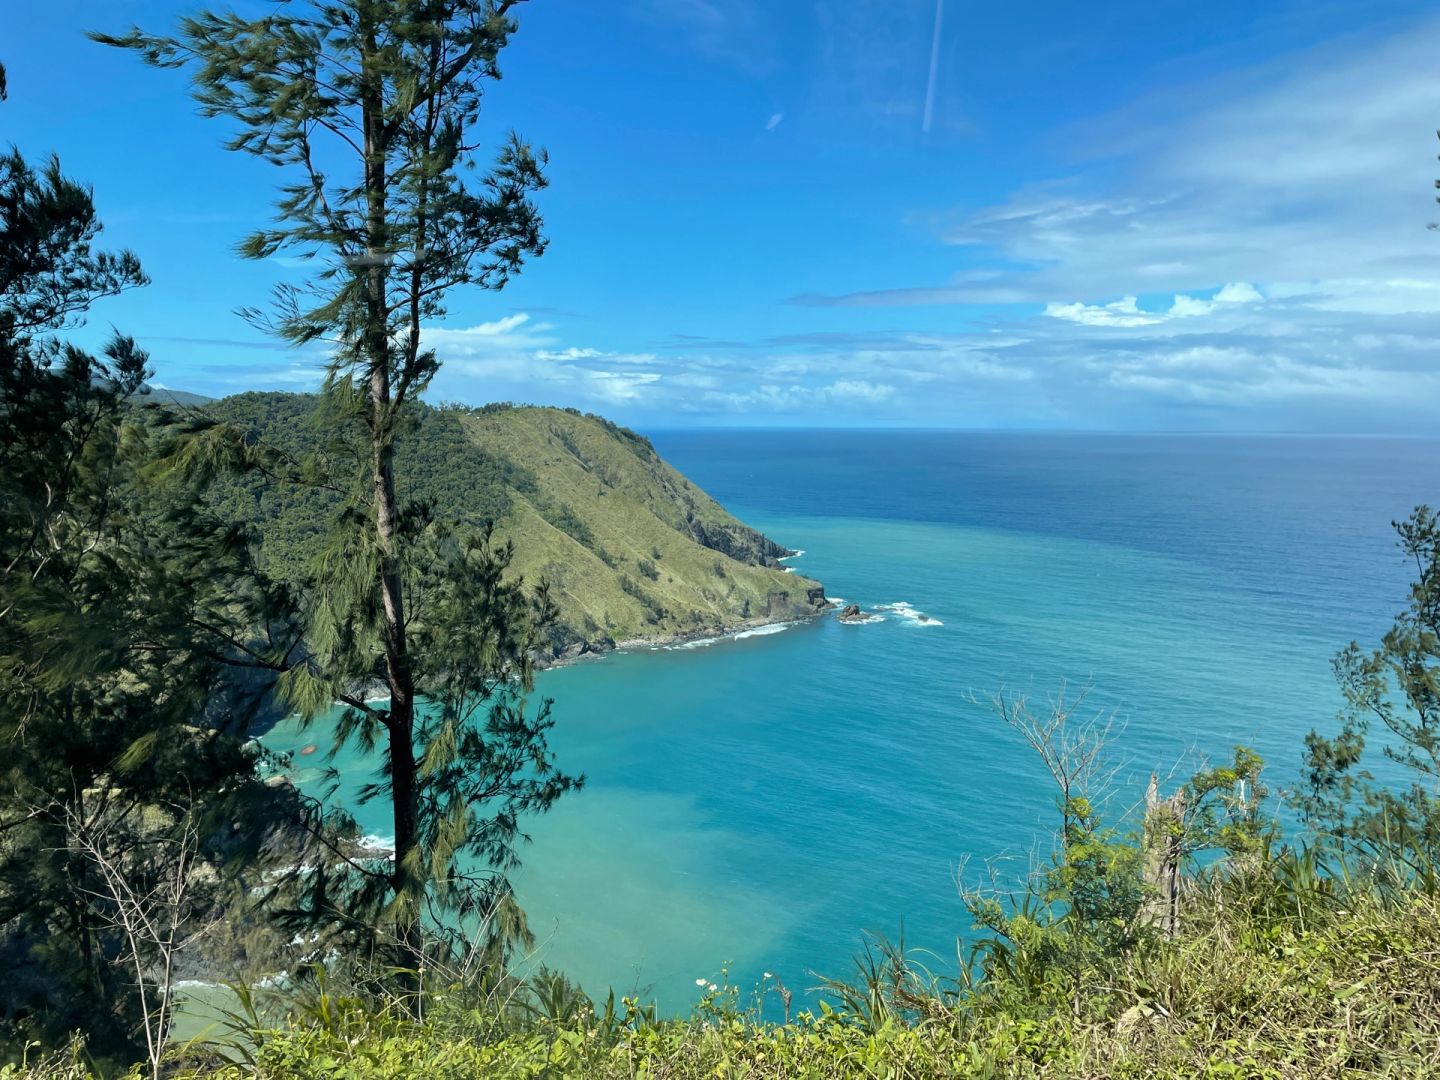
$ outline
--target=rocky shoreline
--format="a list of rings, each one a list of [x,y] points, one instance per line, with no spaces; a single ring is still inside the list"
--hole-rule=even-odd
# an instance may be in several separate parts
[[[572,646],[558,656],[536,659],[535,666],[537,670],[555,669],[590,660],[596,660],[615,652],[659,649],[684,645],[694,641],[712,638],[725,638],[765,626],[790,625],[812,622],[833,610],[837,606],[829,599],[823,599],[821,605],[809,611],[789,614],[784,616],[759,616],[714,626],[696,628],[680,632],[639,637],[613,642],[585,642]]]

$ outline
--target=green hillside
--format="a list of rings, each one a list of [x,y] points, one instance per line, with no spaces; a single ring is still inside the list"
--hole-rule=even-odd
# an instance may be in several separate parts
[[[813,614],[825,605],[823,586],[782,568],[786,549],[742,523],[660,458],[648,440],[599,417],[553,408],[506,406],[415,408],[396,452],[402,497],[431,502],[439,519],[474,527],[490,521],[516,546],[513,567],[529,581],[547,580],[561,616],[550,640],[553,656],[570,656],[631,641],[694,634]],[[303,576],[338,497],[250,477],[221,481],[213,500],[223,516],[252,523],[261,537],[261,558],[272,573],[295,581]],[[254,437],[298,458],[320,448],[336,458],[348,452],[347,433],[326,422],[313,395],[246,393],[211,403],[206,413],[249,428]]]

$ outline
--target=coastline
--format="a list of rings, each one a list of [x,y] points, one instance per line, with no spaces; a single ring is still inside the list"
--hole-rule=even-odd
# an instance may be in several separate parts
[[[637,637],[615,642],[583,643],[579,650],[554,657],[536,659],[535,670],[552,670],[583,662],[600,659],[612,653],[657,650],[678,647],[706,639],[725,640],[768,626],[786,627],[811,622],[834,610],[837,605],[827,597],[822,605],[810,611],[779,617],[758,616],[710,627],[697,628],[678,632]]]

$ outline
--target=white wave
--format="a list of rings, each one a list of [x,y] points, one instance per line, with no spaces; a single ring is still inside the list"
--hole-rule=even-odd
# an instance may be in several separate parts
[[[727,639],[723,637],[704,637],[673,644],[659,646],[655,648],[666,650],[686,650],[704,647],[716,644]]]
[[[873,624],[886,621],[885,617],[881,615],[873,613],[867,613],[859,618],[851,618],[840,620],[843,625],[852,626]]]
[[[790,628],[789,624],[783,623],[768,624],[738,632],[732,636],[735,640],[758,636],[767,636],[785,631]]]
[[[797,549],[793,554],[780,557],[778,561],[786,561],[790,559],[800,558],[806,554],[805,549]]]
[[[846,602],[843,598],[832,596],[827,596],[826,600],[832,604],[839,606],[843,606]]]
[[[905,601],[899,601],[889,604],[876,605],[878,609],[891,612],[899,618],[913,625],[922,626],[943,626],[942,622],[916,609],[913,604]]]
[[[765,636],[785,631],[791,627],[788,623],[774,623],[760,626],[721,636],[699,638],[659,647],[668,650],[688,650],[758,636]]]
[[[796,568],[787,566],[782,569],[786,573],[796,573]]]

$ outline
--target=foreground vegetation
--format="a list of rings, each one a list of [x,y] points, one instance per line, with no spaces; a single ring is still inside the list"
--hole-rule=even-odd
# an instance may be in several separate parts
[[[689,1021],[655,1022],[641,1015],[579,1014],[499,1023],[494,1013],[445,1011],[425,1024],[339,1000],[308,1011],[301,1020],[262,1036],[250,1062],[193,1075],[285,1077],[368,1076],[606,1077],[1047,1076],[1341,1077],[1353,1074],[1418,1077],[1440,1069],[1440,902],[1429,894],[1326,896],[1296,884],[1310,869],[1290,861],[1267,868],[1269,881],[1231,882],[1197,910],[1183,937],[1130,958],[1076,1015],[1063,988],[993,975],[984,986],[951,997],[917,968],[882,959],[870,978],[839,997],[837,1011],[806,1012],[788,1024],[766,1024],[733,1009],[725,994],[711,999]]]
[[[1440,898],[1427,883],[1392,889],[1377,868],[1358,879],[1307,854],[1287,853],[1209,878],[1188,909],[1180,933],[1100,964],[1085,974],[1087,989],[1078,1011],[1061,970],[1027,965],[1018,946],[981,946],[986,979],[971,986],[930,978],[921,959],[877,946],[849,987],[829,986],[822,1006],[781,1022],[783,988],[772,983],[747,997],[728,986],[706,995],[688,1020],[661,1020],[633,1001],[607,1002],[598,1008],[554,975],[477,997],[458,987],[435,995],[423,1020],[396,1003],[332,989],[289,999],[283,1018],[265,1020],[266,1004],[257,1000],[214,1045],[175,1049],[173,1075],[200,1078],[527,1078],[892,1077],[1189,1077],[1306,1078],[1431,1075],[1440,1069]],[[8,1080],[89,1078],[82,1052],[4,1073]]]

